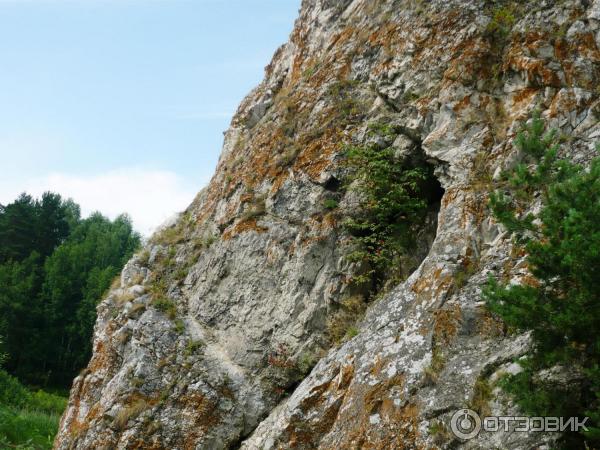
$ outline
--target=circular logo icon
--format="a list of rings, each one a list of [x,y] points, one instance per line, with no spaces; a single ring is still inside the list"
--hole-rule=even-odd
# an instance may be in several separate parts
[[[477,436],[481,429],[481,419],[475,411],[468,409],[463,409],[455,412],[451,419],[451,429],[454,435],[459,438],[465,440],[471,439]]]

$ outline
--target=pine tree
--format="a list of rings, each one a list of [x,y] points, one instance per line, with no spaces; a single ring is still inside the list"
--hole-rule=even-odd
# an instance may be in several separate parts
[[[516,245],[526,250],[528,267],[535,281],[526,285],[501,286],[496,280],[491,280],[484,292],[490,309],[501,317],[509,327],[523,331],[531,331],[534,346],[533,353],[521,362],[524,368],[521,373],[507,378],[503,384],[514,396],[527,413],[538,415],[567,416],[591,416],[597,428],[600,424],[600,368],[600,157],[594,158],[588,170],[557,157],[559,149],[555,132],[547,132],[543,121],[537,115],[517,137],[516,144],[524,156],[524,160],[507,179],[505,193],[492,193],[490,202],[494,215],[516,236]],[[569,386],[563,386],[539,376],[542,370],[554,367],[573,368],[580,371],[585,381]],[[568,448],[580,448],[582,436],[566,436],[564,446]],[[600,445],[600,434],[596,429],[582,437],[591,445]],[[539,214],[522,214],[537,200],[542,202]]]

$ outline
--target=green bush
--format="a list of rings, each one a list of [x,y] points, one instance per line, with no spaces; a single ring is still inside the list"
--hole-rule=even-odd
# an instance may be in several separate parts
[[[515,12],[513,7],[502,7],[495,9],[492,13],[492,17],[486,28],[486,31],[490,37],[499,40],[504,40],[508,38],[516,21]]]
[[[3,405],[15,407],[22,407],[29,401],[29,392],[16,378],[10,375],[5,371],[0,369],[0,405]]]
[[[360,263],[367,269],[355,278],[354,282],[371,284],[375,290],[380,289],[386,280],[395,278],[402,270],[402,258],[414,245],[414,227],[423,222],[427,209],[427,203],[422,191],[423,186],[432,175],[430,169],[423,167],[405,167],[395,156],[393,147],[380,148],[372,144],[364,146],[350,146],[346,148],[347,165],[351,171],[349,182],[354,184],[361,202],[356,212],[344,221],[345,229],[351,234],[356,245],[355,249],[349,256],[350,261]]]
[[[28,406],[28,409],[50,414],[61,415],[66,408],[67,404],[67,399],[61,396],[46,392],[42,390],[39,390],[30,395]]]
[[[582,436],[565,436],[563,447],[568,448],[598,448],[600,441],[600,281],[600,157],[594,158],[588,170],[557,157],[558,151],[556,133],[546,131],[544,122],[536,115],[519,135],[515,142],[525,159],[506,180],[505,193],[492,193],[490,202],[494,216],[516,236],[516,245],[526,251],[528,267],[534,279],[526,284],[502,286],[492,278],[483,293],[491,310],[500,316],[510,328],[523,331],[531,331],[534,345],[533,351],[522,363],[524,370],[519,374],[507,377],[502,384],[515,398],[526,413],[538,415],[591,417],[594,429]],[[584,381],[567,387],[548,379],[542,382],[537,375],[542,371],[557,366],[573,368],[583,373]],[[539,195],[542,202],[542,209],[538,214],[523,214]]]
[[[4,370],[0,370],[0,448],[35,449],[48,449],[52,448],[53,439],[58,429],[61,414],[66,407],[67,399],[63,397],[45,392],[40,390],[32,393],[19,383],[17,379],[7,374]]]

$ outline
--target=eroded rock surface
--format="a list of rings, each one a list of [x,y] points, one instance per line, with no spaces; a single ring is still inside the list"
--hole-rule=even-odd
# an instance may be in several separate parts
[[[454,410],[469,406],[480,411],[508,415],[518,410],[492,383],[503,372],[515,370],[514,359],[528,351],[527,336],[506,335],[501,324],[488,314],[481,300],[481,287],[490,273],[515,282],[528,276],[523,254],[513,251],[510,238],[490,217],[486,198],[501,170],[510,167],[518,156],[511,142],[522,121],[537,107],[551,126],[572,137],[562,147],[574,160],[586,163],[600,137],[600,0],[524,1],[511,14],[515,20],[493,26],[497,10],[518,2],[451,0],[304,0],[290,40],[276,52],[262,82],[241,104],[228,131],[214,178],[176,222],[157,234],[144,251],[127,263],[120,280],[99,305],[92,361],[75,381],[54,448],[61,449],[166,448],[170,449],[373,448],[549,448],[555,435],[497,432],[464,442],[454,439],[446,425]],[[388,138],[367,132],[369,122],[391,124],[398,154],[409,159],[424,154],[444,189],[435,233],[423,233],[418,260],[427,255],[411,276],[369,307],[356,336],[340,346],[332,346],[329,329],[342,300],[352,294],[347,279],[355,270],[344,257],[348,240],[339,224],[344,212],[353,208],[355,200],[340,189],[345,174],[339,158],[344,144]],[[340,200],[335,212],[323,206],[325,200]]]

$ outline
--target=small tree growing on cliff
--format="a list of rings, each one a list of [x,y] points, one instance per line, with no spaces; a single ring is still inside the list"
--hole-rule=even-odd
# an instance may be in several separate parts
[[[354,238],[357,249],[348,256],[351,261],[364,264],[368,268],[365,273],[355,277],[355,282],[368,284],[372,283],[375,291],[381,288],[386,280],[393,279],[402,268],[401,257],[414,246],[414,227],[423,220],[427,210],[427,201],[422,192],[423,185],[432,175],[428,167],[404,167],[396,158],[392,147],[380,148],[375,145],[346,147],[347,166],[351,169],[350,182],[355,182],[356,190],[361,199],[360,208],[344,222],[345,228]]]
[[[600,422],[600,158],[596,156],[588,170],[557,157],[558,149],[555,133],[546,131],[544,122],[537,114],[518,136],[516,144],[526,158],[506,180],[508,184],[508,193],[492,193],[490,204],[495,217],[516,235],[516,245],[526,250],[529,269],[535,278],[529,284],[502,286],[492,279],[484,291],[490,309],[501,317],[509,326],[522,331],[531,331],[534,345],[533,353],[522,363],[523,371],[504,380],[504,385],[527,413],[539,415],[591,417],[596,428]],[[577,368],[584,380],[576,386],[564,386],[543,375],[543,370],[556,367]],[[581,438],[596,447],[600,442],[600,429],[595,428],[583,436],[565,436],[564,448],[583,448]],[[542,206],[538,214],[522,214],[540,195]]]

